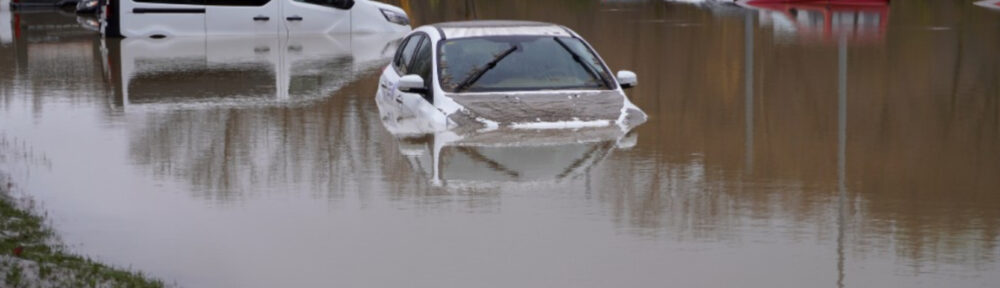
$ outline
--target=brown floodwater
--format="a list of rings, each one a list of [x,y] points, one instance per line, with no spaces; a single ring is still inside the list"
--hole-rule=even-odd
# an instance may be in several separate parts
[[[634,70],[641,80],[628,97],[649,115],[649,121],[626,134],[588,129],[564,132],[503,131],[459,139],[446,133],[399,138],[382,125],[374,98],[379,72],[394,52],[398,35],[267,38],[103,40],[69,12],[0,12],[0,170],[15,182],[18,193],[33,198],[71,251],[129,268],[187,287],[998,287],[1000,275],[1000,10],[973,5],[972,1],[893,1],[889,7],[748,7],[656,1],[401,1],[417,25],[462,19],[522,19],[555,22],[574,29],[592,43],[613,70]]]

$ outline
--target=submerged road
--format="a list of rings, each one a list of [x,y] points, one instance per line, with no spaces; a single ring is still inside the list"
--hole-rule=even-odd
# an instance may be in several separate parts
[[[79,26],[76,16],[58,12],[0,13],[0,143],[18,143],[17,150],[0,144],[0,169],[36,202],[70,250],[116,266],[129,267],[185,287],[650,287],[993,287],[1000,282],[1000,58],[1000,11],[965,3],[915,3],[894,0],[890,7],[848,9],[757,7],[651,1],[494,1],[415,1],[406,4],[416,25],[477,17],[537,20],[566,24],[590,41],[614,70],[635,70],[641,82],[628,96],[651,117],[627,136],[586,129],[565,134],[550,131],[484,135],[458,140],[444,133],[401,139],[382,126],[374,99],[379,72],[395,51],[396,36],[216,39],[105,39]]]

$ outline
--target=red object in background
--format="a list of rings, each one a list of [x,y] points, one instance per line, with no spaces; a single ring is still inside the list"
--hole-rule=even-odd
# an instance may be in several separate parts
[[[21,34],[20,18],[20,14],[18,13],[14,13],[13,19],[14,37],[16,38],[20,38]]]
[[[824,41],[834,41],[837,35],[846,34],[855,42],[866,42],[880,40],[884,35],[887,28],[889,13],[889,0],[884,0],[751,0],[743,3],[748,7],[771,11],[782,15],[793,22],[797,29],[799,36]],[[873,26],[861,27],[854,26],[848,27],[841,27],[833,22],[838,14],[849,15],[856,17],[862,14],[877,15],[877,24]],[[802,13],[822,16],[813,18],[818,21],[796,21]]]
[[[13,249],[13,252],[14,256],[20,257],[20,256],[23,252],[23,247],[21,246],[17,246],[17,247]]]

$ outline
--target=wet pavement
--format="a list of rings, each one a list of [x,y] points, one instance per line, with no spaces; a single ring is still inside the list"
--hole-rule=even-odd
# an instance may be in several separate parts
[[[449,20],[505,18],[548,21],[567,25],[591,42],[613,70],[634,70],[640,85],[627,93],[650,120],[627,134],[594,129],[567,132],[503,131],[458,139],[447,133],[403,136],[382,124],[374,98],[379,72],[397,46],[395,35],[220,39],[144,39],[102,40],[73,15],[59,12],[0,13],[0,167],[47,214],[55,230],[74,251],[114,265],[133,268],[185,287],[994,287],[1000,280],[1000,77],[1000,10],[954,1],[893,1],[890,7],[760,7],[644,1],[404,1],[395,2],[409,11],[416,25]]]

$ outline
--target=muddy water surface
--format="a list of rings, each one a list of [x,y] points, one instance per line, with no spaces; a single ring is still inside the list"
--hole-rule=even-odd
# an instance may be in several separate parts
[[[892,6],[859,8],[749,7],[646,1],[398,1],[419,24],[462,19],[523,19],[556,22],[574,29],[591,42],[612,68],[637,71],[641,83],[628,94],[651,118],[628,135],[598,131],[493,134],[459,140],[444,134],[399,139],[382,125],[374,99],[379,71],[394,51],[396,35],[223,39],[147,39],[103,40],[80,26],[75,16],[58,12],[0,13],[0,170],[12,177],[23,193],[35,199],[72,250],[116,265],[132,267],[186,287],[994,287],[1000,280],[1000,41],[1000,11],[960,1],[893,1]]]

